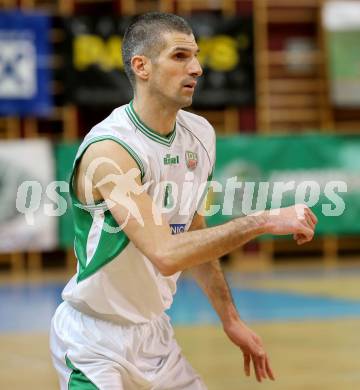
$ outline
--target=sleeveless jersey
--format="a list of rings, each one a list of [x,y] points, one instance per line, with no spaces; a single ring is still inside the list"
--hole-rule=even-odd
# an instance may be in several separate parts
[[[167,277],[162,275],[146,256],[139,251],[117,224],[105,202],[82,205],[77,198],[73,188],[73,176],[79,161],[89,145],[102,140],[112,140],[125,148],[135,161],[140,171],[143,184],[157,206],[164,212],[163,216],[170,226],[173,234],[187,231],[198,208],[201,195],[205,191],[208,178],[212,173],[215,157],[215,134],[213,128],[203,117],[181,110],[177,113],[175,129],[168,136],[162,136],[147,127],[136,114],[131,102],[116,109],[104,120],[91,129],[80,146],[75,159],[70,186],[75,232],[74,248],[77,259],[77,272],[64,289],[62,298],[80,311],[98,318],[123,324],[130,323],[143,323],[153,319],[171,306],[180,272]]]

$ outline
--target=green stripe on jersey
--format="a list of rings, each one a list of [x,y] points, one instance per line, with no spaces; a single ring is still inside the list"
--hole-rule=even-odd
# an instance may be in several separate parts
[[[89,380],[83,372],[79,370],[75,367],[67,356],[65,356],[66,363],[67,367],[71,369],[73,371],[72,372],[69,379],[68,385],[68,389],[71,390],[99,390],[99,388],[90,380]]]
[[[79,265],[78,271],[77,282],[84,280],[95,273],[101,268],[110,262],[124,250],[128,244],[129,240],[125,233],[121,230],[117,232],[112,232],[112,230],[119,230],[118,224],[109,210],[98,210],[91,212],[75,206],[73,208],[75,231],[75,235],[74,248]],[[104,228],[104,223],[111,230],[109,231]]]
[[[161,144],[165,146],[170,146],[174,140],[176,135],[176,124],[174,127],[173,131],[169,134],[167,136],[163,136],[156,132],[150,128],[143,122],[141,120],[136,113],[133,107],[133,100],[125,108],[125,110],[130,119],[137,128],[145,135],[152,140]]]
[[[75,161],[73,171],[70,180],[70,192],[73,208],[72,207],[75,232],[74,250],[79,264],[77,279],[77,283],[96,273],[101,268],[110,262],[122,252],[129,243],[129,239],[123,231],[113,232],[103,229],[104,224],[112,230],[119,230],[118,224],[108,209],[104,200],[91,205],[84,205],[78,200],[73,187],[73,179],[77,163],[87,148],[93,143],[108,139],[113,140],[123,146],[131,155],[138,164],[141,174],[142,180],[145,173],[143,165],[140,159],[134,151],[126,144],[115,137],[109,136],[99,136],[91,139],[85,144],[81,148]]]
[[[79,151],[78,157],[76,159],[74,163],[74,168],[77,161],[78,161],[85,151],[91,144],[105,140],[111,140],[121,145],[131,156],[135,161],[136,162],[141,173],[141,181],[145,175],[145,171],[144,166],[140,158],[134,150],[122,140],[114,136],[108,135],[104,135],[106,136],[99,136],[91,138],[88,142],[83,145]]]

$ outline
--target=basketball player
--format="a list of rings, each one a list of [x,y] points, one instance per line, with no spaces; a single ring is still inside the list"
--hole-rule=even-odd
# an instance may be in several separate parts
[[[54,364],[59,376],[61,389],[150,390],[199,390],[207,387],[182,355],[165,312],[171,305],[178,278],[182,270],[190,270],[208,297],[220,318],[225,333],[243,352],[245,374],[249,376],[251,365],[258,381],[274,376],[261,340],[241,319],[235,307],[219,263],[218,258],[262,234],[292,234],[299,245],[312,239],[317,219],[307,207],[302,207],[304,218],[298,219],[296,206],[282,209],[273,215],[269,212],[235,219],[220,226],[206,228],[199,205],[199,194],[213,171],[215,159],[215,136],[213,128],[205,119],[180,109],[191,105],[195,86],[202,73],[197,57],[198,47],[188,24],[178,16],[160,13],[149,13],[136,18],[127,30],[123,42],[123,58],[126,72],[134,89],[134,100],[116,109],[88,133],[78,151],[71,180],[71,196],[74,207],[75,239],[74,247],[78,262],[77,272],[64,289],[62,302],[53,318],[51,330],[51,348]]]

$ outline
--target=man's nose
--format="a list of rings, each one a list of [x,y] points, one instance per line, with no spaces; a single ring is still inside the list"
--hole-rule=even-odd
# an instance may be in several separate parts
[[[195,77],[199,77],[202,75],[203,71],[201,66],[197,57],[194,57],[192,61],[191,62],[189,71],[190,71],[191,76]]]

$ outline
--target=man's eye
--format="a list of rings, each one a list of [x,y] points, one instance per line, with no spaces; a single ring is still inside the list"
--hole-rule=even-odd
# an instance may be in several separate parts
[[[176,53],[175,56],[176,59],[184,59],[186,58],[186,54],[184,53]]]

